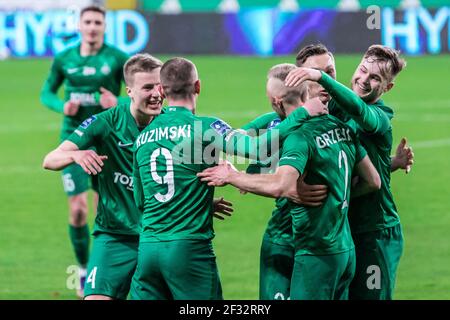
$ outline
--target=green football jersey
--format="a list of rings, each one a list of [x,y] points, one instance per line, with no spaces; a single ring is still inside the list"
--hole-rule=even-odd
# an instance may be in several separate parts
[[[269,221],[265,232],[271,242],[282,245],[293,245],[292,224],[292,219],[289,210],[289,201],[285,198],[279,198],[275,200],[275,208]],[[262,115],[241,127],[248,132],[252,132],[258,135],[265,132],[262,130],[270,130],[275,128],[282,122],[277,113],[273,112]],[[267,166],[259,162],[254,164],[250,164],[245,172],[252,174],[258,174]]]
[[[136,206],[133,196],[133,189],[134,185],[132,175],[133,145],[140,132],[134,119],[130,112],[130,105],[120,105],[116,107],[86,119],[67,139],[83,150],[95,147],[98,154],[108,156],[101,171],[98,175],[99,193],[99,200],[94,229],[94,233],[101,232],[128,235],[139,235],[141,214]]]
[[[367,104],[351,90],[333,79],[323,72],[322,77],[319,83],[329,92],[333,99],[335,105],[333,108],[345,111],[344,120],[348,120],[347,123],[357,134],[370,159],[379,173],[381,180],[381,189],[377,191],[352,199],[349,214],[350,225],[353,233],[358,233],[374,231],[394,226],[400,222],[399,218],[390,187],[391,165],[391,157],[390,157],[393,141],[391,120],[393,117],[393,110],[387,106],[380,100],[370,105]]]
[[[80,102],[80,107],[76,116],[65,116],[63,122],[62,141],[83,121],[89,117],[102,111],[103,110],[99,103],[100,91],[100,86],[112,92],[115,96],[119,96],[121,88],[121,83],[123,79],[123,66],[128,58],[127,54],[105,43],[96,55],[86,56],[80,56],[80,45],[73,46],[56,55],[50,70],[50,74],[45,82],[41,92],[41,102],[50,109],[63,114],[63,108],[66,101],[72,100]],[[61,85],[64,85],[64,99],[62,100],[58,97],[57,92]]]
[[[196,174],[207,168],[217,164],[219,152],[224,148],[223,143],[227,134],[231,129],[227,124],[216,118],[195,116],[191,111],[183,107],[171,106],[164,109],[165,113],[160,115],[140,134],[135,143],[134,175],[135,179],[135,198],[137,205],[143,209],[141,241],[147,242],[194,239],[201,240],[214,238],[214,234],[212,218],[214,188],[200,181]]]
[[[348,126],[335,117],[328,115],[324,115],[312,119],[302,125],[303,126],[287,137],[283,144],[283,149],[279,165],[288,165],[294,167],[301,174],[308,171],[305,182],[309,184],[324,184],[328,186],[328,196],[321,207],[310,207],[290,203],[295,247],[298,254],[308,254],[317,255],[334,254],[351,250],[354,246],[347,217],[349,206],[352,173],[355,165],[363,159],[366,153],[360,144],[356,136]]]

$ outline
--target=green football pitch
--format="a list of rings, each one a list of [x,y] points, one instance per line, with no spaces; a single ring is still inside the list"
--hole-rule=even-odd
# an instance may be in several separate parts
[[[39,92],[50,66],[50,60],[0,60],[0,90],[1,94],[0,123],[0,299],[75,299],[75,291],[67,289],[67,268],[75,262],[68,236],[68,208],[59,173],[46,171],[41,168],[43,156],[58,145],[61,116],[40,105]],[[405,241],[405,250],[399,266],[395,299],[450,299],[450,241],[448,236],[450,228],[450,92],[448,70],[450,56],[409,57],[407,67],[396,81],[396,87],[383,98],[396,111],[393,121],[395,145],[403,136],[407,137],[415,152],[415,164],[410,174],[398,171],[392,175],[392,189],[402,221]],[[234,202],[235,214],[225,221],[215,220],[216,236],[214,242],[225,299],[258,299],[259,250],[262,236],[274,204],[272,199],[240,194],[237,190],[228,187],[215,190],[216,194]],[[272,58],[236,57],[197,57],[190,57],[197,64],[202,84],[202,90],[198,105],[198,114],[219,116],[237,128],[257,116],[271,110],[265,95],[265,79],[267,70],[276,63],[295,61],[293,56]],[[337,56],[338,79],[347,84],[359,60],[357,56]],[[90,214],[90,227],[95,218]]]

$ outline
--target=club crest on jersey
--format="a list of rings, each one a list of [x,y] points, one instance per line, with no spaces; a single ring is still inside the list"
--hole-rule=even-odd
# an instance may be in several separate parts
[[[96,116],[92,116],[88,118],[81,123],[80,127],[84,128],[85,129],[93,123],[97,118]]]
[[[109,65],[106,63],[104,63],[100,70],[103,75],[107,75],[111,73],[111,69]]]
[[[211,124],[211,128],[212,128],[221,135],[223,135],[227,133],[231,130],[231,128],[228,124],[221,120],[216,120]]]
[[[267,128],[268,130],[272,129],[278,125],[281,121],[281,119],[277,118],[270,122]]]

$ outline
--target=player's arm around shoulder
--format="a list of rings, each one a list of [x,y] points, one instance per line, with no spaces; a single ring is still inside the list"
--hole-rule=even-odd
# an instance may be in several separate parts
[[[275,173],[271,174],[249,174],[237,171],[230,163],[222,163],[217,166],[207,169],[202,172],[197,174],[201,181],[206,183],[210,186],[223,186],[230,184],[241,190],[268,197],[279,198],[293,192],[292,190],[296,188],[296,184],[299,174],[295,168],[288,166],[279,167]]]

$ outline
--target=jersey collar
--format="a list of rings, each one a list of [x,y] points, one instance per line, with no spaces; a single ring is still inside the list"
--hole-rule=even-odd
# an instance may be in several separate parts
[[[169,106],[165,108],[165,112],[169,113],[170,112],[182,112],[193,113],[190,110],[185,107],[181,106]]]

